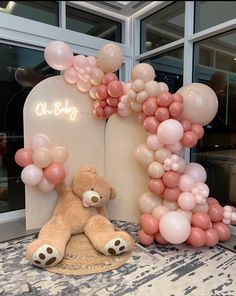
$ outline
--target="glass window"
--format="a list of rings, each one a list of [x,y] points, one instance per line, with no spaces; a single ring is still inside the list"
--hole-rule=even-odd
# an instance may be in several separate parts
[[[90,13],[74,8],[67,6],[66,9],[66,27],[67,29],[82,33],[89,35],[94,36],[116,42],[121,42],[122,38],[121,33],[121,23]]]
[[[149,16],[141,21],[141,37],[140,35],[141,43],[141,53],[145,52],[149,50],[154,49],[167,44],[184,37],[184,19],[185,5],[185,1],[178,1]]]
[[[0,105],[1,105],[0,112],[0,213],[8,211],[21,209],[25,207],[24,200],[24,185],[20,178],[22,168],[17,165],[14,160],[14,156],[16,151],[24,146],[23,139],[23,108],[26,97],[34,86],[44,79],[57,73],[49,67],[44,60],[44,56],[43,52],[5,44],[0,44],[0,56],[5,58],[1,60],[0,67],[0,86],[1,90]]]
[[[57,26],[59,25],[58,6],[58,5],[57,1],[0,1],[0,12],[3,12],[9,14],[26,18],[44,23]]]
[[[236,2],[234,1],[196,1],[195,4],[195,32],[198,32],[202,30],[206,29],[224,22],[235,18],[236,16]]]
[[[170,92],[173,93],[177,91],[183,84],[183,48],[175,50],[174,50],[159,56],[144,60],[142,62],[150,64],[154,68],[156,73],[156,77],[155,80],[159,82],[164,82],[168,85],[169,89]]]
[[[223,204],[228,204],[236,205],[236,139],[236,41],[236,29],[224,34],[218,35],[195,44],[194,49],[194,81],[204,83],[210,86],[215,92],[218,98],[219,106],[216,116],[205,128],[205,134],[196,147],[192,150],[191,159],[202,164],[207,169],[207,183],[210,188],[211,196],[215,197]],[[205,59],[201,57],[202,52],[205,52]]]

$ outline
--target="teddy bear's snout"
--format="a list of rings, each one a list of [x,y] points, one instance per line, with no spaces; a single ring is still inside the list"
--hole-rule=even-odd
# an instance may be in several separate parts
[[[101,198],[98,192],[91,190],[87,190],[89,191],[85,191],[82,196],[82,202],[85,207],[96,206],[98,206],[100,203]]]

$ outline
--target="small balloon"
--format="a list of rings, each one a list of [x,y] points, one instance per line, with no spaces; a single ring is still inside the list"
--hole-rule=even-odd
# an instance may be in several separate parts
[[[142,145],[137,146],[135,150],[134,155],[136,159],[139,163],[145,167],[149,166],[154,160],[154,152],[148,148],[145,144],[140,144]]]
[[[142,244],[146,246],[150,246],[153,243],[154,239],[154,235],[151,235],[144,232],[144,230],[140,230],[138,233],[138,239],[141,243]]]
[[[61,183],[64,179],[66,175],[66,171],[64,167],[60,164],[54,163],[47,167],[44,172],[45,176],[49,182],[54,183],[52,184],[57,184]]]
[[[52,145],[52,144],[50,140],[46,135],[42,134],[37,134],[33,137],[32,141],[31,146],[33,150],[39,149],[42,148],[50,149]]]
[[[194,214],[193,212],[192,219],[192,225],[200,228],[204,230],[205,230],[209,229],[211,222],[210,216],[207,213],[203,212],[195,212]]]
[[[214,229],[207,229],[205,232],[206,237],[206,241],[205,245],[208,246],[214,246],[218,243],[219,239],[219,236],[216,230]]]
[[[105,45],[100,48],[97,54],[97,66],[105,73],[114,72],[118,70],[122,65],[123,61],[123,55],[122,51],[118,45],[109,43]]]
[[[43,177],[43,171],[42,169],[38,167],[33,164],[30,164],[23,169],[21,173],[21,178],[24,184],[31,186],[34,186],[40,183]]]
[[[18,150],[17,151],[15,154],[15,161],[19,166],[24,167],[28,166],[28,165],[32,164],[32,158],[33,150],[30,148],[22,148]]]
[[[143,213],[151,214],[153,209],[158,206],[162,204],[162,198],[161,198],[153,193],[149,191],[145,192],[138,198],[138,206],[142,214]]]
[[[41,148],[33,151],[32,158],[34,164],[40,168],[45,168],[49,166],[52,162],[53,158],[50,150],[45,148]]]
[[[165,188],[165,186],[161,179],[157,179],[151,178],[148,183],[148,186],[149,190],[157,195],[158,195],[164,192]]]
[[[187,240],[187,242],[191,245],[195,247],[199,247],[203,246],[206,242],[206,236],[205,231],[198,227],[191,227],[191,231],[189,236]]]
[[[159,228],[158,225],[159,224],[157,219],[153,216],[149,214],[142,214],[140,218],[140,223],[142,228],[145,232],[145,233],[149,234],[153,234],[157,233]]]
[[[231,232],[229,226],[224,224],[225,223],[219,222],[215,223],[213,223],[212,227],[217,233],[219,237],[220,242],[221,241],[225,241],[229,239],[231,235]]]
[[[68,153],[66,149],[63,147],[59,146],[57,147],[56,147],[51,150],[53,161],[53,162],[57,163],[62,164],[68,159]]]
[[[41,181],[37,186],[40,191],[45,192],[49,192],[53,190],[55,186],[55,184],[48,182],[48,181],[44,176]]]
[[[134,67],[132,71],[131,76],[132,81],[137,80],[135,79],[140,79],[144,81],[144,82],[148,82],[149,81],[154,80],[155,76],[155,72],[153,67],[150,65],[146,63],[140,63]]]
[[[170,211],[170,209],[160,204],[153,208],[152,212],[152,216],[153,216],[159,221],[163,215]]]
[[[78,74],[74,67],[69,67],[71,68],[66,69],[63,74],[65,81],[70,84],[75,84],[78,80]]]

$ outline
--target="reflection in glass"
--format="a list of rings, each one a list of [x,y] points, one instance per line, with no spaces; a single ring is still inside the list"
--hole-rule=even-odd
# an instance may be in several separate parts
[[[3,12],[9,14],[26,18],[44,23],[51,25],[58,26],[59,24],[58,5],[57,1],[0,1],[0,12]]]
[[[24,185],[21,180],[20,176],[22,169],[15,163],[14,158],[15,152],[24,146],[23,139],[23,108],[26,97],[34,86],[43,79],[56,74],[45,62],[43,52],[16,46],[12,46],[4,44],[0,44],[0,56],[4,57],[0,64],[0,86],[1,90],[0,127],[0,213],[8,211],[22,209],[25,207],[24,202]]]
[[[149,50],[154,49],[172,42],[179,39],[183,38],[184,34],[184,21],[185,1],[178,1],[168,6],[146,18],[141,21],[141,53],[145,52]]]
[[[233,19],[236,17],[236,2],[234,1],[195,1],[195,32],[199,32],[200,31]]]
[[[156,74],[156,76],[155,80],[159,82],[164,82],[168,85],[170,93],[175,93],[183,84],[183,48],[175,50],[166,53],[146,60],[142,60],[142,62],[150,64],[155,70]]]
[[[66,27],[67,29],[82,33],[89,35],[94,36],[116,42],[121,42],[122,38],[121,33],[121,23],[112,20],[90,13],[74,8],[67,6],[66,9]]]
[[[229,203],[236,206],[236,114],[236,45],[235,41],[236,34],[236,30],[233,31],[213,37],[195,44],[194,51],[194,81],[204,83],[210,86],[215,92],[218,98],[219,104],[217,115],[205,128],[205,134],[198,144],[196,148],[192,149],[191,157],[191,161],[196,161],[202,164],[206,169],[208,174],[207,183],[210,187],[211,195],[215,197],[223,204]],[[208,53],[203,60],[202,55],[206,48]]]

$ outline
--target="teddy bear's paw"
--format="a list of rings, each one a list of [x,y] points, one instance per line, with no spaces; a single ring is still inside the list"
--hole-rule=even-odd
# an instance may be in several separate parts
[[[119,255],[128,252],[130,249],[127,242],[123,238],[119,237],[117,237],[113,239],[106,243],[102,251],[104,255]]]
[[[33,265],[44,267],[49,267],[57,265],[61,260],[62,258],[58,250],[53,246],[48,244],[43,244],[45,245],[40,246],[33,254],[30,260]]]

